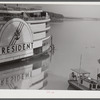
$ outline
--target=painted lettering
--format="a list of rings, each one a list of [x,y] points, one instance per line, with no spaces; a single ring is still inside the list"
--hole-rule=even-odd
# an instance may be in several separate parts
[[[14,46],[12,46],[12,52],[14,52]]]
[[[24,74],[23,72],[22,74],[21,77],[22,75],[22,80],[25,79]]]
[[[21,47],[22,49],[21,45],[18,45],[18,51],[21,51]]]
[[[27,49],[30,49],[30,44],[27,44]]]
[[[20,79],[20,75],[17,75],[17,81],[21,80]]]
[[[25,50],[25,44],[23,44],[23,50]]]
[[[16,46],[16,52],[17,50],[17,44]]]
[[[5,47],[2,47],[2,54],[5,54]]]
[[[10,53],[10,49],[11,48],[7,47],[7,53]]]
[[[1,51],[2,49],[2,54],[6,54],[9,53],[7,54],[12,53],[22,51],[30,49],[33,49],[33,43],[25,43],[27,44],[23,43],[25,44],[19,44],[11,46],[3,47],[2,47]]]
[[[32,71],[25,73],[21,73],[17,75],[9,76],[4,78],[0,80],[0,86],[6,85],[10,83],[14,83],[19,81],[27,79],[32,77]]]

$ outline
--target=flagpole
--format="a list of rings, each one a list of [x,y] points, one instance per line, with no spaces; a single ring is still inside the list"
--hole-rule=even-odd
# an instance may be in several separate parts
[[[97,68],[97,82],[98,80],[99,68]]]
[[[81,69],[82,61],[82,55],[81,53],[80,60],[80,68],[78,69]]]

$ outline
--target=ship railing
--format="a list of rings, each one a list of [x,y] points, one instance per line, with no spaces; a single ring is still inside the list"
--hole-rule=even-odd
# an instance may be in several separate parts
[[[31,20],[46,20],[47,19],[46,17],[27,17],[27,18],[24,18],[23,16],[20,15],[20,16],[18,15],[18,16],[17,15],[14,15],[14,16],[2,16],[2,17],[0,17],[0,21],[8,21],[14,18],[21,18],[21,19],[24,19],[25,21],[31,21]],[[49,24],[48,26],[50,26]],[[48,18],[48,19],[50,19]]]
[[[42,16],[38,17],[28,17],[29,22],[31,20],[45,20],[50,18],[48,17],[49,18],[44,17],[40,17]]]

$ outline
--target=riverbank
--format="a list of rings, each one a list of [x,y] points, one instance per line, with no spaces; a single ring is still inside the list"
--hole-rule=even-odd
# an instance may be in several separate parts
[[[83,17],[65,17],[64,16],[63,21],[69,21],[73,20],[72,21],[74,20],[79,21],[77,20],[82,21],[100,21],[100,18],[95,18]]]

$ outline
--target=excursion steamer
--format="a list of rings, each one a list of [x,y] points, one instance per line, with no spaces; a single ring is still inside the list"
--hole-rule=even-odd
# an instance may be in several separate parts
[[[33,57],[45,53],[43,52],[47,52],[50,48],[51,44],[51,36],[47,34],[49,29],[50,29],[49,23],[50,19],[48,13],[41,10],[30,8],[31,9],[16,7],[6,7],[2,8],[1,6],[0,11],[0,63],[10,62],[13,61],[18,60],[29,57]]]

